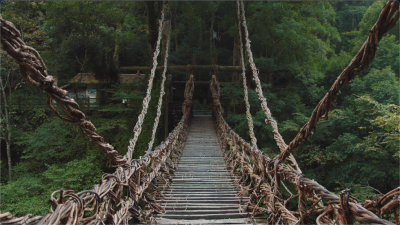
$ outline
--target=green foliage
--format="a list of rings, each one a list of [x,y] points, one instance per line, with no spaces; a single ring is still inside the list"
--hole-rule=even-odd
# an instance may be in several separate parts
[[[399,46],[395,35],[387,35],[381,40],[379,49],[370,69],[364,71],[351,83],[343,88],[335,109],[329,113],[329,119],[320,121],[313,136],[300,146],[294,154],[302,169],[308,177],[315,179],[329,189],[351,187],[360,190],[366,186],[375,188],[383,192],[393,189],[399,181],[398,176],[398,142],[399,138],[398,125],[399,81],[397,71],[399,64]],[[303,34],[317,46],[318,38],[324,39],[324,30],[316,22],[317,16],[302,19],[299,15],[314,5],[305,4],[294,10],[281,3],[267,4],[260,2],[249,6],[253,21],[248,18],[250,28],[257,25],[257,17],[263,18],[268,28],[257,26],[255,34],[260,35],[265,30],[264,38],[282,30],[278,26],[291,26],[292,33],[286,32],[277,33],[281,44],[280,49],[288,47],[285,53],[273,52],[270,57],[280,56],[292,61],[291,70],[280,73],[279,85],[284,84],[286,88],[282,90],[273,88],[279,83],[265,84],[264,94],[274,117],[278,122],[279,130],[288,144],[307,121],[313,109],[343,70],[350,62],[356,51],[367,38],[368,30],[376,20],[383,3],[349,3],[350,8],[346,7],[347,2],[334,4],[335,8],[346,9],[339,12],[340,17],[335,21],[339,22],[338,31],[342,32],[341,53],[325,52],[322,58],[313,47],[301,42]],[[221,98],[230,105],[226,120],[239,135],[249,140],[247,121],[244,114],[243,89],[241,85],[235,86],[225,85],[221,90]],[[265,115],[260,109],[258,99],[251,88],[249,92],[255,131],[259,147],[265,151],[272,157],[279,153],[272,135],[270,126],[264,123]],[[251,37],[254,54],[264,48],[257,46],[257,37]],[[256,60],[257,66],[274,67],[261,57]],[[313,24],[312,30],[304,33],[300,32],[304,22]],[[290,57],[298,50],[302,52],[302,61]],[[345,16],[354,18],[353,24],[345,24]],[[285,14],[287,10],[296,13],[294,19],[290,20],[290,15]],[[372,196],[369,192],[362,195],[361,200]],[[265,13],[263,7],[267,8],[277,13]],[[339,41],[335,30],[332,42]],[[274,43],[270,36],[266,45]],[[346,10],[350,10],[353,15],[345,15]],[[360,29],[354,31],[360,21]],[[276,46],[265,48],[271,51]],[[273,62],[283,62],[274,58]],[[294,37],[297,41],[288,41]],[[263,83],[269,80],[261,78]],[[285,42],[285,35],[290,35]],[[285,24],[286,19],[291,22]],[[366,10],[366,15],[362,16]]]
[[[44,215],[48,213],[49,204],[48,203],[49,196],[53,190],[46,189],[46,185],[42,179],[27,174],[22,177],[7,184],[0,183],[1,193],[1,197],[2,201],[0,203],[2,210],[12,212],[18,216],[24,216],[28,212],[34,215]]]
[[[335,24],[339,32],[342,41],[337,44],[336,49],[336,53],[340,52],[343,49],[347,49],[351,46],[348,41],[355,36],[351,35],[351,31],[355,30],[363,17],[368,8],[373,2],[369,1],[341,1],[334,3],[334,7],[336,12],[336,17]]]
[[[143,30],[131,30],[131,27],[137,27],[138,23],[129,11],[135,10],[136,4],[101,2],[45,2],[46,18],[46,22],[43,28],[48,34],[49,38],[46,44],[50,50],[57,53],[50,58],[46,58],[54,68],[57,74],[62,79],[71,78],[79,72],[94,72],[97,79],[113,83],[117,82],[117,77],[119,62],[131,61],[133,59],[137,62],[144,62],[143,59],[147,59],[145,50]],[[134,57],[131,51],[137,51]],[[146,57],[136,57],[141,54]],[[126,47],[130,47],[128,52]],[[120,54],[125,57],[119,57]]]
[[[366,185],[367,181],[373,187],[383,191],[387,191],[395,187],[398,182],[398,144],[399,134],[398,130],[399,118],[399,106],[392,104],[383,104],[379,103],[367,96],[363,96],[353,101],[354,106],[350,106],[343,110],[337,109],[330,113],[328,121],[321,121],[314,136],[307,141],[307,143],[300,147],[300,152],[296,153],[299,162],[303,164],[303,169],[311,170],[307,176],[318,178],[319,182],[329,186],[334,186],[342,182]],[[335,167],[335,170],[326,170],[331,167]],[[304,165],[305,161],[309,165]],[[383,164],[379,162],[386,162]]]
[[[400,83],[398,78],[391,67],[387,67],[381,70],[373,69],[365,76],[356,78],[350,86],[354,94],[359,95],[367,95],[372,96],[377,101],[384,104],[398,104],[400,100],[398,93]]]
[[[126,153],[137,117],[141,111],[143,98],[148,81],[136,81],[130,84],[118,84],[117,74],[119,66],[150,65],[151,53],[147,42],[148,34],[152,33],[147,22],[146,4],[142,2],[6,2],[1,5],[3,18],[12,21],[22,33],[23,40],[39,50],[51,74],[59,76],[59,84],[69,80],[79,72],[95,72],[97,78],[106,82],[104,93],[107,97],[101,109],[88,111],[84,108],[86,118],[95,124],[98,132],[122,154]],[[245,2],[246,14],[254,60],[258,67],[271,70],[260,75],[264,95],[284,139],[289,143],[307,121],[315,106],[328,90],[367,38],[369,29],[373,26],[385,2],[262,2]],[[329,119],[320,121],[312,137],[303,143],[294,153],[304,173],[309,177],[315,179],[330,190],[353,189],[353,193],[361,200],[373,197],[377,190],[385,192],[398,186],[399,95],[399,59],[398,26],[382,38],[371,68],[363,71],[349,84],[342,89],[334,109],[329,114]],[[47,201],[51,192],[60,188],[77,190],[90,189],[93,184],[100,182],[101,173],[113,171],[108,167],[108,157],[100,155],[100,150],[70,124],[61,121],[48,111],[39,107],[29,108],[25,105],[19,106],[14,102],[12,106],[12,153],[15,178],[11,183],[3,176],[1,182],[1,210],[23,215],[27,212],[42,216],[49,211]],[[170,64],[182,65],[195,63],[206,65],[211,63],[212,56],[218,65],[232,65],[235,39],[237,35],[236,5],[232,2],[178,2],[170,2],[172,11],[172,22]],[[221,88],[221,100],[228,114],[226,120],[240,136],[249,141],[248,124],[246,119],[242,81],[231,84],[233,73],[219,71],[218,80],[224,83]],[[262,112],[250,71],[248,75],[249,99],[258,146],[272,158],[280,151],[274,142],[271,125],[265,124],[266,115]],[[134,158],[139,158],[147,150],[155,118],[161,79],[156,77],[150,103],[134,153]],[[32,96],[44,98],[46,94],[29,88],[23,81],[14,85],[13,99]],[[195,100],[202,102],[205,97],[209,103],[208,89],[195,86]],[[208,81],[211,74],[207,71],[196,71],[196,80]],[[2,57],[2,75],[12,63],[10,58]],[[158,128],[155,145],[162,139],[164,134],[160,131],[165,125],[162,119]],[[180,102],[183,98],[182,89],[177,88],[174,99]],[[4,155],[1,159],[1,174],[7,170]],[[172,71],[172,78],[176,79],[185,73]],[[210,105],[196,104],[196,108],[209,109]]]
[[[60,166],[59,164],[45,165],[49,168],[44,172],[44,178],[52,183],[52,188],[62,187],[66,187],[70,188],[74,190],[82,190],[89,189],[94,185],[92,184],[98,183],[101,176],[104,173],[101,169],[101,164],[96,160],[98,153],[97,151],[95,154],[91,154],[80,160],[76,159],[65,164]]]

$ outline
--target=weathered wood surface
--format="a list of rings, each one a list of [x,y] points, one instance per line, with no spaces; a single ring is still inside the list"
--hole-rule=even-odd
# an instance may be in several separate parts
[[[192,123],[189,135],[176,171],[173,177],[172,183],[162,192],[165,197],[158,199],[158,203],[164,207],[166,213],[156,215],[155,219],[158,224],[253,224],[247,213],[240,210],[240,205],[248,201],[248,197],[235,197],[238,193],[238,189],[233,183],[233,178],[226,169],[222,153],[218,144],[213,122],[212,116],[206,115],[202,116],[193,116]],[[262,220],[256,222],[262,224]]]

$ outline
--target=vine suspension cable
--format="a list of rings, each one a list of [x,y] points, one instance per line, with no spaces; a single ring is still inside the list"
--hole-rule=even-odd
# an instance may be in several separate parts
[[[102,152],[107,155],[110,159],[118,165],[127,165],[125,159],[119,155],[112,145],[104,141],[104,138],[99,135],[95,132],[96,128],[90,121],[85,120],[85,114],[80,109],[75,100],[67,96],[67,91],[62,89],[56,85],[54,77],[48,75],[46,66],[43,61],[38,51],[31,47],[26,45],[24,41],[21,40],[21,34],[20,33],[11,22],[4,20],[0,15],[1,41],[3,49],[16,60],[19,66],[21,75],[28,83],[30,85],[47,93],[47,104],[52,112],[64,121],[71,123],[80,128],[81,130],[92,142],[100,147]],[[55,100],[65,114],[65,117],[52,106],[52,99]]]
[[[377,44],[382,35],[390,29],[395,25],[399,17],[399,11],[398,2],[389,2],[385,6],[378,20],[377,25],[374,26],[366,43],[374,43],[376,47]],[[347,211],[351,210],[354,216],[358,220],[371,223],[373,221],[378,223],[391,224],[390,222],[378,218],[372,213],[366,210],[360,205],[355,203],[350,203],[351,208],[343,209]],[[308,183],[307,186],[311,187],[315,190],[314,195],[317,193],[317,195],[325,199],[327,198],[333,199],[337,198],[339,201],[338,203],[343,199],[341,194],[340,198],[335,197],[326,190],[325,189],[322,193],[319,191],[324,189],[314,189],[319,186],[323,188],[323,187],[316,183],[304,178],[302,180],[300,175],[297,180],[301,183]],[[364,49],[364,52],[372,53],[367,56],[362,56],[362,61],[367,62],[368,58],[369,60],[368,64],[373,58],[376,49]],[[396,199],[386,204],[384,211],[388,212],[390,206],[389,205],[396,202]],[[319,224],[324,221],[323,217],[327,215],[325,211],[324,215],[320,215],[317,220]],[[371,34],[376,36],[375,40],[371,41]],[[280,168],[281,172],[277,174],[285,174],[290,171],[287,171],[286,173],[281,170],[284,168]],[[394,194],[399,192],[398,188],[392,191]],[[342,223],[349,220],[345,218],[341,218]],[[249,51],[249,41],[247,35],[247,46]],[[396,11],[398,11],[395,17],[392,20],[392,17]],[[372,204],[366,202],[365,206],[371,206]],[[282,164],[278,164],[278,168],[285,166]],[[384,28],[380,30],[374,29],[375,27]],[[345,204],[340,204],[340,208],[345,207]],[[242,2],[242,9],[244,13],[244,7]],[[266,157],[265,161],[270,161]],[[316,204],[320,204],[320,202],[316,202]],[[353,58],[352,64],[355,60]],[[340,213],[337,215],[341,217]],[[256,67],[254,65],[253,69]],[[340,82],[341,84],[345,82]],[[363,47],[366,45],[365,43]],[[300,204],[299,207],[300,210]]]
[[[159,119],[161,115],[161,110],[163,98],[164,94],[165,94],[164,89],[164,84],[166,79],[167,63],[169,54],[170,36],[170,31],[171,23],[169,19],[167,24],[166,25],[167,30],[166,31],[167,35],[166,46],[164,62],[164,69],[162,75],[162,80],[160,90],[160,94],[158,102],[157,115],[153,127],[151,139],[149,143],[147,152],[151,152],[154,141],[157,128],[159,123]]]
[[[257,144],[257,140],[254,133],[254,128],[252,117],[250,111],[250,105],[248,99],[248,92],[246,78],[245,71],[245,67],[243,49],[243,42],[242,37],[241,22],[240,9],[240,5],[239,0],[237,2],[237,12],[238,22],[239,34],[239,38],[240,46],[239,44],[241,60],[242,71],[242,75],[244,91],[244,99],[246,107],[246,115],[248,122],[249,132],[252,144],[253,149],[259,151]],[[271,187],[268,183],[264,183],[269,187],[266,188],[271,189]],[[273,180],[270,174],[268,174],[269,178]],[[242,189],[242,191],[246,191],[246,189]],[[256,209],[256,207],[253,212],[254,213]]]
[[[247,205],[245,209],[253,209],[269,213],[268,224],[285,223],[292,221],[297,220],[296,224],[304,224],[310,216],[319,215],[316,221],[318,225],[326,224],[347,224],[352,222],[352,217],[359,221],[366,223],[381,224],[394,224],[377,216],[372,212],[381,212],[381,215],[390,213],[393,207],[398,207],[398,202],[400,198],[400,188],[396,188],[385,195],[374,200],[368,200],[364,203],[360,203],[353,197],[346,192],[349,197],[343,194],[338,196],[313,180],[307,178],[303,175],[298,173],[286,165],[275,160],[269,159],[266,155],[260,154],[229,127],[219,111],[219,107],[213,107],[215,114],[219,136],[221,146],[227,157],[227,168],[241,176],[241,184],[246,185],[246,179],[248,182],[251,174],[250,186],[247,189],[256,189],[260,191],[260,195],[253,191],[250,198],[257,202],[264,197],[267,209],[255,206],[253,204]],[[260,164],[263,165],[265,172],[273,174],[275,186],[279,187],[276,181],[285,180],[295,186],[298,194],[285,200],[283,205],[284,207],[289,200],[299,197],[299,203],[298,210],[292,211],[282,208],[280,201],[273,200],[283,196],[278,196],[279,192],[272,192],[271,185],[261,180],[263,172],[255,167]],[[217,88],[213,89],[219,85],[212,80],[211,86],[214,102],[220,102],[214,97],[218,97]],[[249,153],[253,162],[244,153]],[[236,150],[239,148],[242,150],[242,153]],[[255,164],[252,169],[250,164]],[[312,206],[307,206],[308,201]]]
[[[386,220],[379,218],[374,212],[381,217],[399,206],[400,187],[374,200],[368,200],[364,203],[359,203],[346,189],[338,196],[330,192],[316,182],[307,178],[284,164],[279,162],[289,156],[291,152],[284,152],[282,160],[272,160],[260,153],[258,149],[253,148],[233,131],[224,120],[220,112],[216,116],[220,137],[223,141],[224,146],[229,146],[231,150],[242,148],[242,154],[233,154],[236,166],[242,167],[241,172],[245,178],[244,168],[251,174],[249,187],[257,190],[252,193],[251,198],[258,201],[264,198],[269,209],[264,209],[257,206],[248,206],[271,214],[267,219],[272,223],[305,223],[307,217],[317,215],[316,224],[345,224],[352,223],[353,217],[362,223],[389,224],[394,224]],[[187,135],[189,111],[186,111],[178,125],[170,134],[164,143],[160,144],[153,152],[147,152],[143,158],[130,161],[128,168],[118,167],[114,174],[105,174],[102,178],[102,184],[94,186],[93,190],[80,192],[75,194],[70,190],[55,191],[51,196],[51,213],[45,216],[33,217],[29,215],[19,218],[14,218],[8,213],[0,214],[1,224],[55,224],[59,223],[72,224],[81,224],[86,223],[93,224],[126,223],[133,218],[142,223],[154,211],[162,211],[161,207],[154,202],[154,198],[150,195],[151,191],[157,192],[156,188],[150,189],[151,182],[160,174],[170,179],[170,175],[177,164],[177,160]],[[48,92],[51,97],[55,96],[68,118],[58,115],[63,119],[78,125],[83,129],[80,124],[84,117],[74,102],[65,97],[66,92],[54,85],[38,53],[32,48],[26,46],[18,37],[11,23],[0,19],[2,32],[1,41],[5,50],[17,60],[21,68],[21,74],[32,85]],[[383,35],[394,26],[399,18],[399,3],[389,1],[383,9],[378,21],[372,29],[366,42],[352,61],[317,107],[313,114],[317,113],[315,125],[319,118],[327,112],[324,104],[328,104],[328,110],[335,98],[339,88],[355,76],[357,72],[366,67],[374,57],[378,42]],[[278,192],[280,180],[286,180],[294,185],[298,194],[289,198],[283,204],[275,199],[283,198]],[[285,209],[286,202],[298,196],[299,208],[296,212]],[[271,185],[264,183],[265,174],[274,176]],[[218,97],[220,93],[213,90],[214,102],[220,105]],[[123,186],[129,187],[128,195],[123,201],[122,196],[125,192]],[[249,153],[255,165],[250,165],[250,160],[244,153]],[[149,210],[142,209],[139,203],[145,203]],[[192,77],[185,87],[193,87]],[[313,128],[311,117],[307,129]],[[104,143],[98,139],[87,134],[92,139]],[[93,126],[88,130],[94,132]],[[348,68],[347,75],[343,75]],[[397,11],[396,17],[392,18]]]
[[[336,100],[336,98],[339,93],[339,89],[349,82],[362,70],[369,67],[369,63],[374,59],[376,52],[378,48],[378,44],[382,37],[386,33],[394,27],[399,19],[400,12],[399,3],[398,1],[388,1],[382,10],[377,21],[369,32],[369,36],[349,65],[345,68],[324,97],[320,101],[314,110],[308,122],[302,127],[297,135],[281,153],[275,158],[283,161],[288,157],[294,149],[298,147],[303,140],[312,135],[312,130],[315,130],[318,121],[323,117],[328,118],[328,112],[332,110],[332,105]],[[396,14],[393,18],[394,12]]]
[[[242,15],[243,25],[245,33],[246,46],[247,52],[249,59],[250,65],[252,69],[253,75],[254,80],[257,86],[256,89],[263,110],[267,117],[266,124],[270,123],[273,129],[274,138],[281,152],[287,148],[287,144],[286,144],[278,130],[277,122],[273,118],[271,114],[270,110],[267,105],[266,98],[264,97],[260,80],[258,76],[258,70],[254,62],[252,53],[251,51],[249,35],[246,22],[244,6],[243,0],[240,1],[241,5],[241,9]],[[288,161],[290,166],[294,169],[301,173],[301,171],[294,157],[291,154]]]
[[[251,140],[253,146],[258,149],[257,144],[257,140],[254,133],[254,127],[250,109],[250,106],[248,98],[248,93],[246,77],[245,72],[245,67],[243,51],[243,47],[242,36],[241,28],[240,9],[240,5],[238,0],[237,2],[237,13],[238,19],[239,37],[240,47],[239,45],[240,50],[241,60],[242,72],[241,76],[242,75],[244,91],[244,99],[246,107],[246,114],[248,122],[249,132]]]
[[[125,157],[129,163],[132,159],[132,155],[137,141],[142,129],[142,125],[144,121],[144,118],[147,112],[151,98],[151,91],[153,86],[153,82],[155,75],[156,68],[158,63],[157,60],[160,50],[160,45],[162,33],[163,24],[164,20],[166,4],[164,2],[161,15],[161,19],[159,21],[159,25],[158,36],[156,45],[156,49],[154,53],[153,60],[153,66],[151,70],[151,74],[149,80],[148,87],[146,92],[146,96],[143,100],[143,106],[141,114],[139,116],[133,131],[134,131],[134,136],[129,142],[128,150],[125,156]]]

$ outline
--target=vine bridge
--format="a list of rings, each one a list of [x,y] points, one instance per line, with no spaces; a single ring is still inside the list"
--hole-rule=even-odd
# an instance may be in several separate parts
[[[162,10],[156,49],[143,108],[134,128],[134,136],[130,141],[126,155],[122,156],[108,143],[95,132],[95,126],[86,120],[77,103],[67,96],[67,92],[56,85],[54,78],[48,75],[46,67],[38,52],[20,39],[20,33],[11,22],[0,18],[1,42],[4,50],[16,60],[20,67],[21,76],[32,86],[48,93],[47,104],[54,113],[63,120],[72,123],[78,128],[111,159],[111,166],[116,168],[114,174],[103,174],[101,184],[96,184],[93,189],[76,192],[69,190],[56,190],[50,197],[51,202],[50,213],[43,216],[33,216],[29,214],[23,217],[15,217],[9,213],[0,213],[0,224],[118,224],[141,223],[165,224],[351,224],[356,221],[373,224],[399,224],[398,212],[400,197],[400,187],[380,196],[376,199],[360,202],[352,196],[350,190],[344,190],[338,195],[331,192],[315,181],[307,178],[300,169],[292,153],[307,137],[311,136],[321,118],[326,118],[341,88],[372,62],[381,37],[396,25],[400,13],[398,1],[387,1],[375,25],[371,28],[369,36],[357,54],[336,80],[329,91],[317,105],[309,120],[290,143],[286,144],[278,130],[277,122],[273,118],[262,91],[257,69],[253,61],[243,2],[238,2],[237,13],[239,24],[239,35],[241,44],[243,27],[245,46],[262,109],[266,115],[266,123],[272,126],[275,140],[282,153],[272,159],[258,148],[256,138],[254,134],[246,83],[244,55],[244,46],[240,46],[244,96],[251,143],[247,142],[232,130],[223,118],[223,109],[219,100],[219,83],[215,75],[211,76],[210,87],[213,99],[212,116],[193,116],[193,106],[194,76],[189,74],[184,92],[185,98],[182,108],[183,115],[179,122],[165,140],[153,150],[154,139],[160,116],[166,77],[170,36],[170,20],[165,18],[170,6],[165,2]],[[162,71],[161,91],[151,139],[147,152],[139,159],[133,159],[132,155],[148,108],[157,64],[163,28],[167,30],[165,56]],[[63,113],[58,112],[52,105],[52,100],[56,101]],[[290,201],[297,203],[297,208],[287,206]],[[287,185],[295,187],[296,193],[291,192]]]

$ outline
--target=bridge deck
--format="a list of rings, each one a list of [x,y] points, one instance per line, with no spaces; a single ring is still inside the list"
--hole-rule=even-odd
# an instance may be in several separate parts
[[[226,168],[222,153],[218,144],[212,116],[193,116],[189,135],[171,185],[162,192],[166,197],[158,201],[166,210],[165,214],[156,215],[156,220],[158,224],[252,224],[247,214],[239,211],[240,205],[246,202],[249,198],[236,197],[239,191],[233,183],[233,178],[228,172]]]

